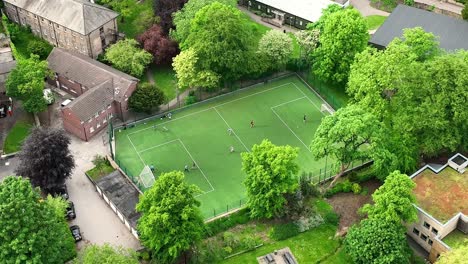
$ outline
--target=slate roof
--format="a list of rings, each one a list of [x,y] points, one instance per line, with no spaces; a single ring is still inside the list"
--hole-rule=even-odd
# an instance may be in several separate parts
[[[326,8],[332,4],[338,4],[330,0],[256,0],[259,2],[272,7],[296,16],[311,22],[315,22],[321,17],[322,13],[322,9]]]
[[[407,28],[422,27],[425,31],[430,32],[439,37],[440,47],[446,50],[450,50],[463,49],[468,50],[468,22],[466,21],[435,13],[404,5],[398,5],[386,20],[382,26],[376,31],[369,42],[380,47],[386,47],[395,37],[402,37],[403,29]]]
[[[106,109],[108,105],[109,105],[114,101],[113,96],[112,80],[108,80],[103,83],[93,88],[86,92],[82,95],[75,99],[73,102],[66,106],[66,107],[71,109],[78,117],[82,121],[87,121],[97,113],[102,110]]]
[[[49,68],[60,75],[79,83],[88,88],[92,88],[108,80],[112,80],[112,84],[114,89],[114,99],[118,101],[124,100],[123,96],[127,90],[134,82],[138,82],[138,79],[122,72],[82,54],[55,47],[47,58]],[[87,97],[87,91],[79,97]]]
[[[3,0],[6,2],[26,10],[41,17],[43,17],[58,24],[70,29],[83,35],[87,35],[118,16],[119,14],[111,10],[99,5],[91,3],[86,0]]]
[[[133,185],[117,170],[97,180],[96,183],[103,191],[103,192],[117,208],[117,210],[121,212],[129,222],[132,227],[136,229],[137,222],[140,217],[140,213],[136,212],[135,208],[139,200],[139,193]]]

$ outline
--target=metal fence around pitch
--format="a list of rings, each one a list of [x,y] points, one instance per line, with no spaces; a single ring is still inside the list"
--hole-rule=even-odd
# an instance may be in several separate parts
[[[138,178],[138,176],[134,176],[122,163],[119,159],[115,158],[114,160],[127,177],[136,185],[141,192],[144,192],[146,189],[141,183]]]
[[[245,206],[247,202],[247,198],[244,198],[228,203],[222,206],[211,208],[211,210],[206,211],[205,210],[204,215],[208,215],[207,219],[205,219],[205,221],[209,221],[214,219],[215,218],[232,213],[237,210],[244,207]]]

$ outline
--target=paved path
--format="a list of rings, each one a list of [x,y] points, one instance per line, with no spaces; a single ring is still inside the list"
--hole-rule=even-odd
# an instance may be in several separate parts
[[[389,13],[375,8],[371,6],[370,5],[370,1],[368,0],[350,0],[350,4],[358,10],[364,16],[376,15],[387,16],[389,15]]]
[[[293,32],[293,33],[299,30],[298,28],[287,26],[289,25],[284,25],[280,28],[273,25],[265,22],[261,20],[261,17],[251,12],[246,8],[242,6],[238,5],[237,8],[249,16],[250,18],[258,23],[270,28],[282,31],[285,30],[287,31],[285,32]]]
[[[149,83],[153,85],[155,84],[155,80],[154,80],[152,72],[150,68],[151,67],[148,67],[145,73],[147,77]]]
[[[444,10],[450,11],[457,14],[461,14],[461,12],[463,8],[462,6],[448,2],[444,2],[437,0],[416,0],[415,2],[423,3],[428,5],[430,6],[434,5],[437,8]]]

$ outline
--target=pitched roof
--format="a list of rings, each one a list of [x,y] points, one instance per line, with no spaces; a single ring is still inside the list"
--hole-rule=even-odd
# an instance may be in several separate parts
[[[108,80],[103,83],[91,89],[85,93],[74,100],[74,101],[65,107],[72,109],[70,110],[75,113],[81,121],[86,121],[93,117],[97,113],[102,110],[106,109],[108,105],[109,105],[114,101],[113,96],[112,80]]]
[[[115,69],[109,66],[92,59],[89,57],[78,53],[55,47],[47,58],[49,68],[60,75],[79,83],[88,88],[94,87],[108,80],[112,80],[112,84],[114,89],[114,99],[118,101],[123,101],[123,96],[127,90],[134,82],[138,82],[138,79]],[[81,96],[86,96],[87,92]]]
[[[330,0],[281,0],[258,0],[256,1],[272,7],[296,16],[311,22],[315,22],[321,17],[322,13],[322,9],[326,8],[332,4],[339,4]]]
[[[102,26],[104,24],[118,16],[119,14],[111,10],[99,5],[91,3],[85,0],[3,0],[6,2],[26,10],[34,14],[38,15],[81,34],[86,35]]]
[[[376,31],[369,42],[372,44],[385,47],[396,37],[401,37],[403,33],[403,29],[418,27],[422,27],[425,31],[430,32],[439,37],[440,47],[447,50],[465,49],[468,50],[468,22],[463,20],[411,7],[404,5],[398,5],[386,20],[382,26]]]

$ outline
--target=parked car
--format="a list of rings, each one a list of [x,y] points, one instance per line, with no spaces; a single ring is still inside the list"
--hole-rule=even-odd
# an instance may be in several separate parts
[[[68,201],[68,205],[66,209],[66,218],[69,220],[75,219],[76,218],[76,214],[74,204],[72,201]]]
[[[52,194],[55,197],[61,196],[63,199],[68,200],[69,197],[68,192],[66,185],[59,186],[61,187],[56,188]]]
[[[61,107],[64,107],[69,104],[74,100],[72,99],[68,99],[64,100],[61,104]]]
[[[78,225],[74,225],[70,227],[70,230],[72,235],[75,240],[75,242],[78,242],[82,240],[82,238],[79,226]]]

